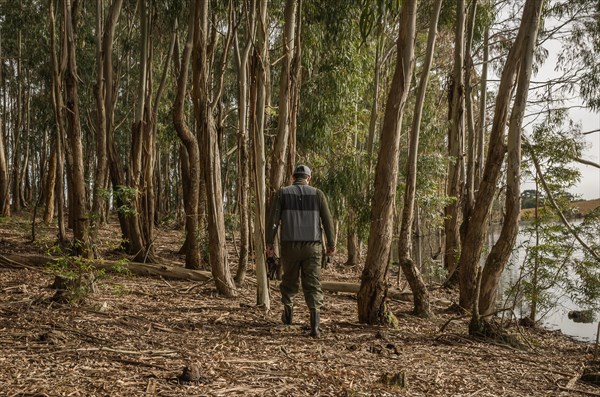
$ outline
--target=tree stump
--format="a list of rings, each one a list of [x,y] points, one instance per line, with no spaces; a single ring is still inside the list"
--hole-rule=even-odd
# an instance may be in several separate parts
[[[195,362],[196,363],[188,363],[188,365],[183,368],[183,372],[177,377],[180,383],[184,384],[189,383],[208,383],[209,381],[207,378],[201,375],[201,369],[199,363]]]
[[[381,383],[387,386],[394,386],[402,388],[406,388],[407,386],[406,373],[403,371],[399,372],[389,373],[383,373],[379,380]]]
[[[53,283],[50,288],[57,290],[52,299],[52,301],[60,303],[73,303],[82,300],[87,295],[96,291],[95,278],[93,274],[89,273],[83,273],[85,274],[71,276],[59,275],[61,274],[56,275]]]

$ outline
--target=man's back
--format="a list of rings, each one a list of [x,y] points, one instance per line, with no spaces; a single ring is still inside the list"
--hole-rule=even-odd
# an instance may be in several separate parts
[[[281,241],[305,241],[310,242],[321,241],[320,212],[320,198],[317,189],[306,184],[294,183],[293,185],[282,188],[280,193],[281,213]]]

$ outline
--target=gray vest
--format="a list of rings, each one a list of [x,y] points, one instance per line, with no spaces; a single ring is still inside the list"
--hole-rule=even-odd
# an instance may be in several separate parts
[[[320,214],[320,201],[317,189],[308,185],[295,184],[281,189],[281,241],[296,241],[321,242]]]

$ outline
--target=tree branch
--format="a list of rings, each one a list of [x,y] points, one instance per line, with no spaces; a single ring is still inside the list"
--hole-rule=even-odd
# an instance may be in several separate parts
[[[600,257],[586,242],[582,240],[568,220],[560,209],[554,198],[554,197],[547,184],[543,175],[540,164],[535,153],[530,143],[524,135],[522,138],[526,148],[528,149],[543,187],[546,193],[549,200],[559,216],[559,217],[568,230],[575,238],[586,251],[598,261],[600,262]]]

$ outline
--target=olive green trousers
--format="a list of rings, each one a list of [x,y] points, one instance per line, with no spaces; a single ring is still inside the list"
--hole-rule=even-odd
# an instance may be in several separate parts
[[[298,292],[301,279],[305,301],[309,309],[314,309],[319,310],[323,302],[323,294],[320,280],[321,268],[322,246],[321,242],[281,242],[281,261],[283,274],[280,286],[281,298],[284,305],[292,306],[294,298]]]

